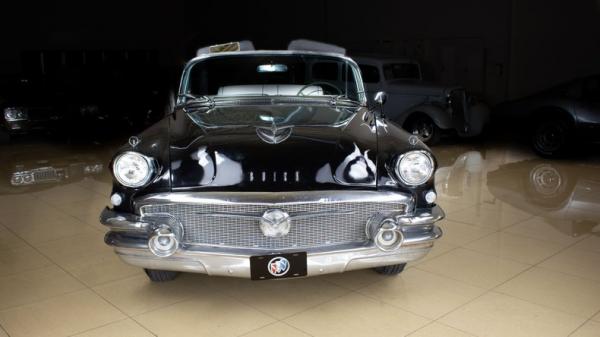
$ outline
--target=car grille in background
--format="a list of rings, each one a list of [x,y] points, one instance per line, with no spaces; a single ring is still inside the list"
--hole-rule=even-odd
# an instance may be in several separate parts
[[[141,208],[142,214],[170,214],[180,221],[184,229],[183,242],[189,244],[220,246],[242,248],[276,249],[295,248],[308,248],[362,242],[367,240],[365,228],[368,219],[378,212],[404,212],[405,205],[395,202],[341,202],[319,203],[315,202],[280,204],[273,205],[265,204],[202,204],[198,205],[182,204],[146,205]],[[291,230],[286,236],[274,238],[264,236],[259,227],[259,219],[266,210],[272,208],[280,209],[291,215]],[[313,216],[301,217],[308,214]]]
[[[34,180],[37,182],[52,181],[57,181],[58,177],[57,173],[55,169],[51,167],[46,167],[44,168],[40,168],[32,170],[34,176]]]

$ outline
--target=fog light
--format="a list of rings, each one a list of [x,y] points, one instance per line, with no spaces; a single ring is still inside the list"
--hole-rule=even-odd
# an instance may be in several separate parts
[[[430,191],[425,194],[425,200],[430,204],[434,203],[436,200],[437,196],[435,192],[434,191]]]
[[[111,195],[110,199],[111,203],[113,206],[117,206],[121,205],[122,201],[122,197],[120,194],[116,193],[112,195]]]
[[[377,247],[384,251],[388,251],[397,249],[402,243],[403,239],[403,235],[398,225],[391,219],[387,219],[382,222],[374,238],[374,241]]]
[[[178,248],[179,242],[175,234],[168,226],[165,225],[160,227],[155,230],[153,235],[148,242],[148,246],[151,252],[155,255],[161,257],[167,257],[173,255]]]

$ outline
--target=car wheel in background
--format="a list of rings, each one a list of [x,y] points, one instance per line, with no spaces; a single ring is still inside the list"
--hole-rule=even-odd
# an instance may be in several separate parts
[[[433,121],[432,119],[427,116],[423,116],[419,115],[409,119],[405,124],[405,130],[414,135],[418,136],[420,140],[429,145],[434,145],[439,142],[441,130],[439,128]]]
[[[380,274],[385,275],[396,275],[401,273],[404,269],[406,265],[406,263],[402,263],[404,264],[399,264],[386,266],[378,267],[374,268],[374,271]]]
[[[144,269],[145,272],[149,278],[152,282],[161,282],[172,281],[178,276],[179,272],[171,271],[158,270],[148,269]]]
[[[531,141],[534,151],[543,157],[557,157],[565,155],[572,136],[572,129],[569,123],[562,119],[549,119],[534,125]]]

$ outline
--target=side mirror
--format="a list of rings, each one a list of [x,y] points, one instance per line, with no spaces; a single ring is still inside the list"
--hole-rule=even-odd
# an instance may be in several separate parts
[[[376,93],[374,97],[374,101],[378,104],[381,105],[385,104],[385,103],[387,99],[387,95],[384,91],[380,91]]]

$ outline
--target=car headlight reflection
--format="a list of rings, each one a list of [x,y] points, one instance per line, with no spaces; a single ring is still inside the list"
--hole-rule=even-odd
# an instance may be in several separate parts
[[[396,162],[395,172],[398,178],[403,183],[410,186],[415,186],[423,184],[430,179],[434,171],[434,161],[430,154],[424,151],[411,151],[399,156]]]
[[[113,164],[113,172],[115,177],[119,183],[125,186],[134,188],[146,185],[152,177],[154,173],[154,167],[152,159],[149,158],[137,152],[125,152],[116,157]]]
[[[27,111],[23,108],[15,107],[8,107],[4,109],[4,119],[9,122],[19,121],[26,120],[28,119],[28,115]]]

